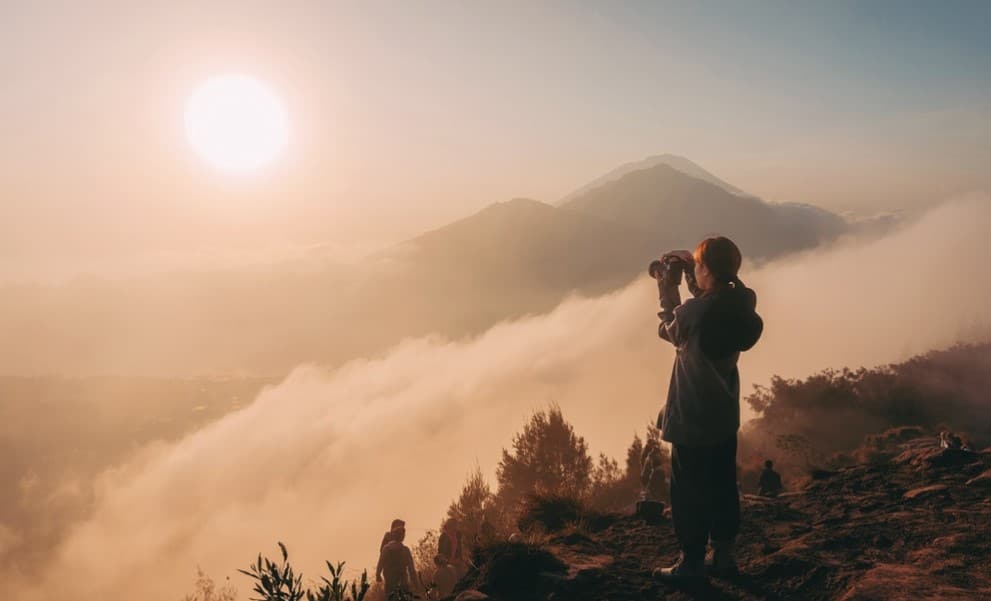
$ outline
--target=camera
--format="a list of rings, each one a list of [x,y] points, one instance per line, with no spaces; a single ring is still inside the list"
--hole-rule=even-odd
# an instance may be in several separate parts
[[[672,284],[676,285],[680,285],[682,281],[682,274],[691,270],[692,266],[688,265],[683,259],[675,255],[669,254],[660,259],[651,262],[648,268],[648,273],[652,278]]]

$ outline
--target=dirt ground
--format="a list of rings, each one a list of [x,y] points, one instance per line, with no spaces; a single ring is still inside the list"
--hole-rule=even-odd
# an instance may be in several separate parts
[[[711,577],[704,585],[688,588],[660,583],[650,576],[653,568],[673,563],[679,553],[669,518],[651,526],[632,516],[618,516],[600,531],[579,527],[551,536],[539,549],[548,556],[500,570],[484,565],[461,583],[500,600],[547,599],[585,601],[774,599],[840,599],[848,601],[919,599],[945,600],[991,598],[991,449],[976,453],[939,449],[932,439],[922,439],[905,444],[904,453],[882,464],[855,466],[835,472],[817,472],[803,490],[787,493],[775,500],[745,495],[742,501],[742,529],[737,543],[741,575],[727,579]],[[526,577],[527,566],[548,565],[540,571]],[[474,592],[461,598],[485,598]]]

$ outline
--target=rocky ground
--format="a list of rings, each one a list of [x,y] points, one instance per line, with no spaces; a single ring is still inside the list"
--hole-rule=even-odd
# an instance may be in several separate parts
[[[906,442],[902,453],[878,464],[851,467],[834,472],[815,472],[806,488],[772,500],[745,495],[742,506],[743,528],[739,538],[740,576],[728,579],[710,578],[702,587],[678,587],[655,581],[650,575],[653,567],[671,564],[679,554],[669,518],[651,526],[634,517],[617,516],[595,525],[573,527],[550,536],[539,545],[507,545],[489,555],[463,580],[460,599],[615,601],[650,599],[813,599],[874,600],[927,599],[936,600],[991,599],[991,448],[978,453],[940,449],[932,438]]]

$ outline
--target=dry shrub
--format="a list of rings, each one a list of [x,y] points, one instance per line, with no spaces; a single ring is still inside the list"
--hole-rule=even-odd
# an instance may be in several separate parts
[[[517,524],[521,532],[530,532],[536,530],[541,530],[548,533],[562,531],[565,527],[578,524],[584,513],[582,504],[577,498],[561,495],[542,495],[534,494],[527,496]]]
[[[479,568],[470,572],[466,579],[471,587],[486,593],[512,599],[528,598],[537,594],[546,575],[563,574],[567,571],[567,566],[549,551],[539,545],[523,542],[499,542],[479,548],[475,553],[474,562]]]

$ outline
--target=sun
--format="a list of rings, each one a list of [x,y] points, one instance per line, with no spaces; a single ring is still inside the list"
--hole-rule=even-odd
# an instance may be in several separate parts
[[[286,112],[278,97],[263,83],[253,78],[238,74],[228,74],[209,79],[194,90],[187,100],[185,111],[185,129],[188,140],[195,152],[213,166],[227,172],[250,172],[270,163],[280,155],[288,141],[288,120]]]

